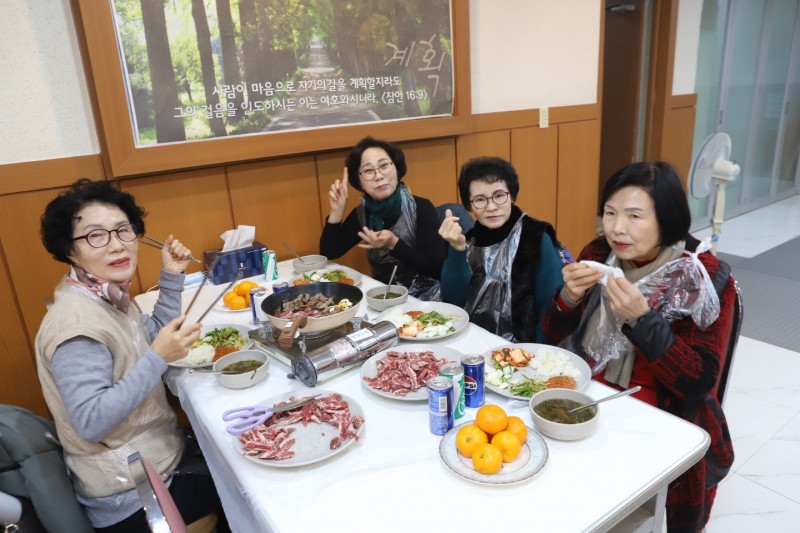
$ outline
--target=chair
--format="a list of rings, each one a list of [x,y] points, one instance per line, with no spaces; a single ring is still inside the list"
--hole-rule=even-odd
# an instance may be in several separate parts
[[[129,468],[134,481],[144,509],[148,524],[152,532],[163,533],[209,533],[214,530],[217,522],[217,513],[211,513],[186,526],[166,485],[155,470],[139,453],[135,452],[128,457]]]
[[[456,203],[446,203],[436,207],[436,209],[440,224],[445,219],[445,210],[450,209],[453,215],[459,217],[459,223],[462,229],[462,232],[466,234],[470,230],[474,227],[474,220],[467,209],[462,204]]]
[[[725,395],[731,375],[730,374],[738,341],[741,331],[743,315],[743,306],[741,290],[737,282],[733,280],[735,292],[734,308],[732,315],[730,331],[723,361],[721,361],[721,369],[719,379],[716,388],[717,399],[723,405]]]

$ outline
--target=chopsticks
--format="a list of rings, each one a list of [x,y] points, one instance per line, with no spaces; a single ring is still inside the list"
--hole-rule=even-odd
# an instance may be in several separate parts
[[[208,267],[203,271],[203,277],[201,282],[196,292],[189,305],[184,312],[184,315],[188,315],[189,312],[193,306],[197,299],[202,289],[205,285],[207,281],[220,259],[220,256],[214,256],[209,262],[206,266]]]
[[[154,248],[161,249],[164,245],[164,243],[147,235],[143,235],[139,240],[140,243],[150,246]],[[198,259],[190,255],[189,259],[194,262],[200,264],[203,262]]]
[[[208,314],[216,303],[231,289],[233,285],[243,277],[243,273],[239,270],[229,284],[216,296],[208,307],[200,316],[195,322],[200,323],[204,317]]]

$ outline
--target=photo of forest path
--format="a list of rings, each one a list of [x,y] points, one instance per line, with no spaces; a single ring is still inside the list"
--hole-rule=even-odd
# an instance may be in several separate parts
[[[299,107],[291,111],[283,110],[275,114],[264,129],[265,132],[306,128],[377,121],[382,119],[370,107],[367,102],[358,104],[346,103],[324,106],[320,104],[317,109]],[[322,79],[329,80],[341,79],[336,67],[331,61],[328,50],[320,39],[316,38],[312,40],[308,57],[308,64],[301,66],[303,73],[299,80],[310,82]],[[323,97],[331,94],[327,89],[306,92],[306,96],[314,98],[318,101]],[[337,92],[337,96],[345,96],[354,93],[353,89],[348,86],[347,92]]]

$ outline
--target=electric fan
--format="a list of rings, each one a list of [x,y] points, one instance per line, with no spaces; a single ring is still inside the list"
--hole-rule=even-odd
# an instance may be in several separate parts
[[[689,178],[689,189],[692,196],[699,199],[704,198],[710,194],[713,187],[715,191],[712,224],[712,249],[715,250],[723,222],[725,202],[725,187],[739,175],[741,167],[729,160],[732,144],[730,136],[723,132],[716,132],[708,137],[704,142],[693,165]]]

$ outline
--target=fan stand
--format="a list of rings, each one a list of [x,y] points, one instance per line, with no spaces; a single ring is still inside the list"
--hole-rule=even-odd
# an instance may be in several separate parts
[[[712,177],[712,181],[716,187],[712,224],[712,239],[711,250],[712,254],[716,256],[716,248],[721,231],[724,215],[726,188],[727,184],[735,180],[740,171],[739,165],[726,160],[719,160],[714,163]]]

